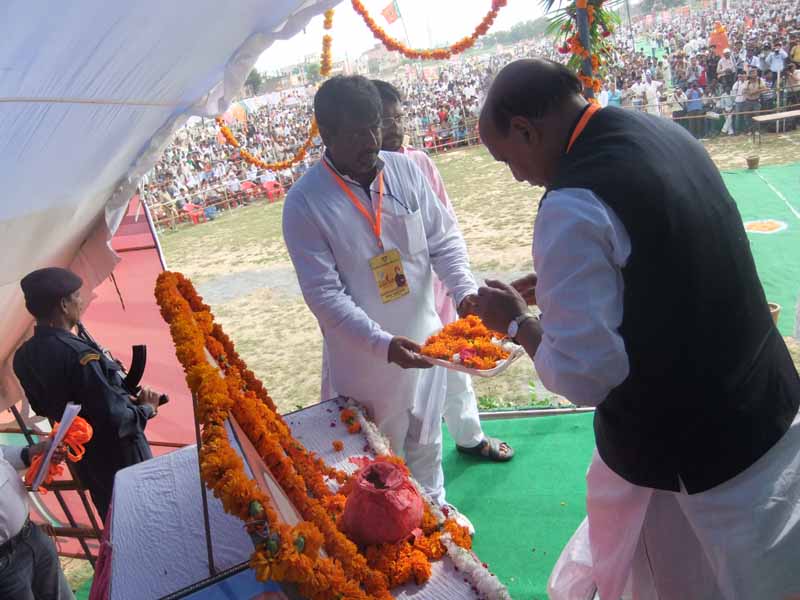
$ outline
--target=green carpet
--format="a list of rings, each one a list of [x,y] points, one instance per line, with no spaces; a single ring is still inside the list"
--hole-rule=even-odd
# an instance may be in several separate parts
[[[642,52],[647,57],[654,57],[658,60],[666,60],[666,52],[664,48],[658,48],[656,41],[645,38],[639,38],[636,42],[636,47],[637,51]]]
[[[782,231],[770,234],[748,233],[759,276],[768,300],[782,305],[778,326],[784,336],[792,335],[794,330],[795,309],[800,289],[800,212],[796,215],[784,200],[788,201],[795,211],[800,211],[800,163],[781,166],[766,167],[753,171],[723,172],[723,177],[730,192],[735,199],[745,222],[763,219],[773,219],[786,223],[788,227]]]
[[[92,582],[92,578],[90,578],[75,591],[75,600],[88,600],[91,588]]]
[[[486,434],[505,440],[515,448],[516,454],[511,462],[503,464],[486,462],[457,452],[451,438],[446,434],[443,459],[448,499],[471,519],[476,528],[474,550],[508,588],[514,600],[545,600],[547,580],[560,552],[585,515],[585,475],[594,445],[591,413],[535,418],[483,421]]]

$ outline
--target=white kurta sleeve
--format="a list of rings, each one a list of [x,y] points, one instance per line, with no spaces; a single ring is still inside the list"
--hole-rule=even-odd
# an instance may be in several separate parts
[[[542,341],[534,357],[534,362],[542,382],[549,390],[564,396],[577,405],[596,406],[605,399],[609,392],[629,375],[629,363],[623,340],[618,331],[623,316],[623,281],[621,271],[630,254],[630,240],[624,227],[612,210],[587,189],[565,189],[549,193],[540,207],[534,230],[534,264],[538,277],[536,292],[538,305],[542,311]]]
[[[21,454],[24,446],[14,446],[0,445],[0,458],[4,458],[16,471],[25,471],[27,468],[22,459]]]
[[[477,293],[477,285],[471,271],[465,242],[455,219],[437,197],[420,169],[412,164],[413,189],[419,190],[419,205],[425,228],[429,252],[434,272],[452,294],[457,307],[466,295]]]
[[[388,347],[393,336],[385,331],[358,306],[347,293],[336,268],[336,262],[331,250],[317,224],[311,215],[306,198],[296,191],[291,200],[287,198],[283,213],[283,233],[285,242],[294,266],[305,301],[318,320],[324,334],[333,333],[348,340],[354,347],[367,348],[377,357],[388,360]]]

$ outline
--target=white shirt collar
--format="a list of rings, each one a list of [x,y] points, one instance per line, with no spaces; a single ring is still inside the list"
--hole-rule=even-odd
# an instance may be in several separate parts
[[[362,184],[345,174],[339,171],[330,158],[327,151],[323,155],[323,159],[333,170],[337,174],[345,181],[362,187]],[[376,162],[376,177],[385,168],[385,164],[379,155]]]

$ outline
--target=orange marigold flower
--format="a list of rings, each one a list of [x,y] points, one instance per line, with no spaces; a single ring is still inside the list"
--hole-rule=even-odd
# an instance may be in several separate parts
[[[428,50],[409,48],[396,39],[389,36],[376,22],[369,14],[360,0],[351,0],[353,8],[362,18],[367,26],[376,38],[380,40],[388,50],[399,52],[408,58],[437,59],[445,59],[462,52],[473,46],[478,37],[486,34],[489,28],[497,17],[499,9],[506,5],[506,0],[494,0],[491,9],[475,28],[472,34],[447,47]]]
[[[337,452],[341,452],[344,448],[344,443],[340,440],[336,439],[338,440],[333,440],[332,445],[333,449]]]

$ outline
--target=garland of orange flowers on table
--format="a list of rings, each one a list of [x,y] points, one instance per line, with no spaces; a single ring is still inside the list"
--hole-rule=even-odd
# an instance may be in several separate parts
[[[349,481],[348,475],[326,466],[322,459],[307,451],[292,435],[263,386],[248,369],[189,281],[179,273],[164,272],[158,277],[156,295],[163,317],[169,323],[178,358],[186,371],[187,381],[198,402],[198,418],[203,425],[200,465],[203,481],[221,500],[226,511],[244,520],[253,519],[265,523],[268,534],[260,538],[250,562],[258,578],[295,583],[302,594],[309,598],[391,598],[388,589],[412,578],[419,584],[430,578],[430,560],[439,559],[447,550],[440,537],[446,534],[461,548],[471,549],[471,537],[452,518],[440,523],[426,504],[422,527],[423,535],[414,540],[367,548],[365,556],[338,528],[337,521],[343,512]],[[245,473],[241,459],[230,445],[223,422],[233,415],[283,489],[306,520],[293,527],[280,523],[268,497]],[[341,412],[341,420],[352,434],[361,427],[350,409]],[[324,475],[340,483],[339,493],[333,493],[325,482]],[[222,373],[207,362],[206,351],[217,361]],[[392,461],[404,466],[402,459],[391,456],[376,459]],[[249,532],[259,531],[252,520],[247,522]],[[323,546],[330,558],[318,556]]]
[[[390,51],[396,51],[411,59],[442,60],[461,53],[473,46],[479,37],[486,34],[498,15],[500,9],[507,5],[507,0],[492,0],[490,9],[470,35],[463,38],[449,46],[432,49],[418,49],[410,48],[386,33],[371,16],[366,8],[360,0],[352,0],[352,5],[354,9],[362,18],[367,26],[376,38]]]

